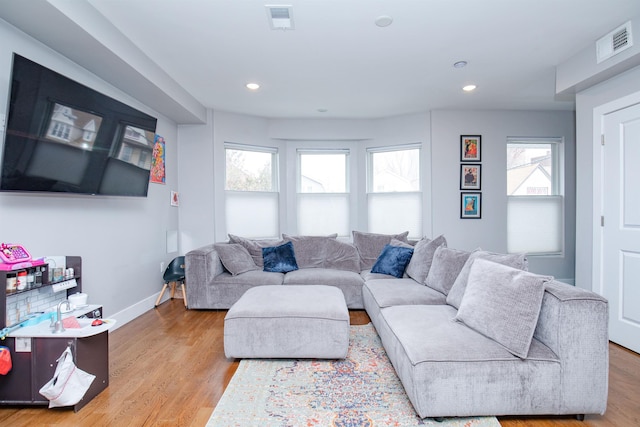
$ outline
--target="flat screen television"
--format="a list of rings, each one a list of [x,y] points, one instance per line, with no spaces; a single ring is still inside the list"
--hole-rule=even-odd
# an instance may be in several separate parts
[[[14,53],[8,110],[1,166],[0,191],[72,193],[79,194],[146,197],[154,152],[154,142],[157,119],[98,92],[19,55]]]

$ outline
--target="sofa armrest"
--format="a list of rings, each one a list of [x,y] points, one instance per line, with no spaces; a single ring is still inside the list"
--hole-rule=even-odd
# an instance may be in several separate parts
[[[595,293],[553,280],[547,284],[540,315],[534,337],[550,348],[559,358],[562,365],[562,403],[567,407],[561,408],[562,413],[574,413],[578,414],[593,413],[605,413],[608,389],[609,347],[608,338],[608,303],[606,299]]]
[[[189,306],[191,306],[191,296],[195,297],[199,294],[198,289],[211,283],[215,277],[224,272],[224,268],[220,259],[214,248],[214,244],[210,244],[190,251],[185,255],[185,280],[189,288],[188,297]]]

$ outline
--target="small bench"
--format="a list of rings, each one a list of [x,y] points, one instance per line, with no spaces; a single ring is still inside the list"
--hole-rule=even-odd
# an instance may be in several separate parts
[[[269,285],[250,288],[229,310],[224,319],[224,343],[225,355],[230,358],[300,358],[341,359],[346,357],[349,343],[349,315],[343,292],[335,286],[309,285]]]

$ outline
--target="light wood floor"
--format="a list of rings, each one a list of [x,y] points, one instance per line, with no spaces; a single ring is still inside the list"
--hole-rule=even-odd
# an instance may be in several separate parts
[[[65,409],[46,409],[46,407],[0,408],[0,426],[92,426],[204,426],[237,367],[237,361],[227,360],[223,352],[223,321],[226,311],[206,311],[186,310],[181,300],[177,299],[166,302],[110,334],[110,386],[78,413]],[[588,415],[583,423],[569,417],[499,418],[504,427],[594,426],[619,427],[640,426],[640,356],[611,343],[610,348],[610,383],[608,409],[604,416]],[[351,324],[364,324],[370,322],[365,312],[355,311],[351,313]]]

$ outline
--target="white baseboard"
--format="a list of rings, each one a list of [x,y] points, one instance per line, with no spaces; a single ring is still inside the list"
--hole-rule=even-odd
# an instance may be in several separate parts
[[[160,292],[157,293],[138,302],[108,317],[115,319],[116,321],[115,325],[109,330],[111,331],[115,330],[155,307],[155,302]],[[166,297],[161,300],[161,303],[169,299],[169,293],[166,293]]]

